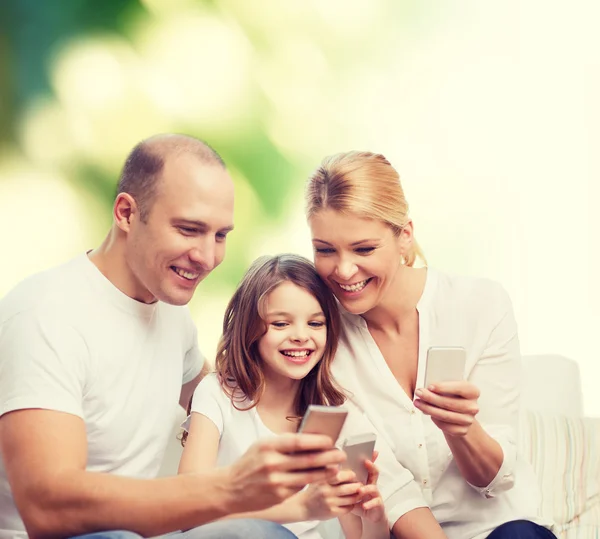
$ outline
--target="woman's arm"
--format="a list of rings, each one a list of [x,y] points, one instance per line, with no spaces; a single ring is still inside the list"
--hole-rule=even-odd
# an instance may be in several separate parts
[[[431,416],[432,420],[442,431],[459,469],[464,478],[471,484],[477,487],[484,487],[490,484],[496,476],[502,465],[504,456],[502,446],[486,432],[475,418],[478,411],[477,400],[479,393],[478,389],[471,383],[463,381],[439,383],[427,389],[420,389],[415,392],[419,398],[414,404],[421,410]]]
[[[463,477],[486,497],[493,497],[493,489],[506,490],[514,484],[513,469],[516,458],[517,433],[520,390],[520,354],[516,323],[508,296],[500,286],[493,290],[496,295],[489,298],[487,306],[499,305],[496,321],[487,339],[487,344],[469,376],[469,381],[439,383],[429,388],[417,390],[416,406],[431,417],[434,423],[442,430]]]
[[[502,465],[504,456],[502,448],[499,443],[490,436],[482,427],[476,419],[465,436],[458,436],[444,435],[458,467],[465,480],[474,486],[482,488],[490,484],[497,475]]]
[[[446,536],[438,523],[429,508],[416,508],[406,513],[395,522],[392,528],[392,532],[395,539],[446,539]]]

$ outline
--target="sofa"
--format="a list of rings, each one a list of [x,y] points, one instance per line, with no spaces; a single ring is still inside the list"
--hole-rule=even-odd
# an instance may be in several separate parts
[[[537,475],[542,495],[541,514],[555,522],[554,532],[561,539],[600,539],[600,418],[584,417],[580,375],[577,363],[567,358],[556,355],[538,355],[523,357],[522,413],[520,418],[519,453],[531,462]],[[182,409],[174,427],[173,435],[162,466],[161,475],[175,474],[182,449],[177,439],[184,416]],[[328,537],[337,537],[339,528],[333,522],[323,523],[322,532]]]
[[[542,494],[541,513],[555,522],[554,533],[561,539],[600,539],[600,418],[584,417],[583,410],[580,373],[577,363],[564,357],[555,355],[524,356],[523,368],[522,409],[519,434],[519,453],[533,464]]]

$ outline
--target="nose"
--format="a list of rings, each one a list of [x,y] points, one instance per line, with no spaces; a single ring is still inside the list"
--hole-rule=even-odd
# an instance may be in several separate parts
[[[340,258],[336,265],[335,270],[335,274],[340,280],[347,281],[351,279],[353,275],[355,275],[357,271],[357,267],[355,263],[347,258]]]
[[[301,344],[307,341],[308,341],[308,337],[306,329],[304,326],[295,326],[294,329],[292,336],[289,338],[295,343]]]
[[[203,240],[190,250],[188,255],[191,262],[196,265],[201,267],[205,271],[211,271],[218,265],[216,243],[213,239],[207,238],[203,238]]]

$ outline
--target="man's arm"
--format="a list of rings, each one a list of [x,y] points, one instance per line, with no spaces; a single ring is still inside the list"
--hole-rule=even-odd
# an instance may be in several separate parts
[[[16,505],[31,539],[73,536],[100,530],[119,529],[131,530],[145,536],[155,536],[180,529],[191,528],[222,517],[232,512],[259,510],[281,502],[310,482],[324,480],[332,473],[329,468],[313,471],[304,471],[310,468],[320,468],[338,463],[344,458],[339,451],[331,450],[331,441],[326,437],[306,435],[290,435],[255,444],[234,466],[202,473],[148,480],[136,479],[86,471],[87,449],[85,427],[81,418],[67,413],[36,409],[9,412],[0,418],[0,449]]]

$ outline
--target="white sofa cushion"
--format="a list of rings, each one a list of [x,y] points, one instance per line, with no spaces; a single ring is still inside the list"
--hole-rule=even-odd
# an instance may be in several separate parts
[[[557,526],[555,530],[556,535],[573,536],[570,530],[576,527],[583,533],[585,526],[591,532],[598,534],[600,529],[600,418],[571,418],[531,411],[527,411],[522,414],[519,442],[519,453],[533,464],[542,492],[542,515],[553,520]]]
[[[542,412],[546,414],[553,414],[572,417],[579,417],[583,415],[582,395],[580,374],[578,364],[572,360],[560,355],[547,354],[523,356],[523,375],[521,397],[521,405],[523,409]]]

